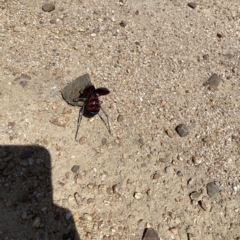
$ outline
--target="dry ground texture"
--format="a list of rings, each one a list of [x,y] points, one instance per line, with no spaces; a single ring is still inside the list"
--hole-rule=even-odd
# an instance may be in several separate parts
[[[0,124],[1,145],[39,145],[45,147],[51,155],[51,164],[53,203],[72,212],[76,228],[81,239],[121,239],[136,240],[142,238],[144,229],[151,227],[157,231],[161,240],[240,239],[240,185],[239,181],[240,159],[239,155],[240,141],[240,80],[240,13],[239,0],[197,1],[196,8],[189,7],[186,0],[101,0],[66,0],[53,2],[55,9],[46,13],[42,9],[43,1],[21,0],[1,0],[0,9]],[[97,87],[107,87],[112,93],[101,97],[102,105],[109,116],[112,136],[98,115],[90,120],[83,118],[79,132],[79,141],[74,141],[79,108],[67,104],[61,97],[61,90],[73,80],[86,73],[90,74],[92,83]],[[18,209],[17,199],[11,199],[11,185],[16,180],[6,174],[0,178],[1,193],[0,198],[1,208]],[[18,223],[24,227],[28,223],[37,231],[47,229],[41,216],[41,224],[33,223],[39,213],[29,214],[31,203],[20,211]],[[27,236],[0,229],[0,239],[34,239],[30,230]],[[208,79],[215,72],[222,80],[217,89],[209,89]],[[185,124],[190,132],[187,136],[181,138],[175,129],[179,124]],[[220,191],[211,196],[207,192],[208,182],[214,182]],[[0,153],[1,173],[8,167],[9,160]],[[26,162],[20,163],[23,169],[36,164],[38,160],[31,158]],[[42,210],[49,215],[47,207]],[[66,219],[72,218],[67,212]],[[17,163],[11,167],[19,167]]]

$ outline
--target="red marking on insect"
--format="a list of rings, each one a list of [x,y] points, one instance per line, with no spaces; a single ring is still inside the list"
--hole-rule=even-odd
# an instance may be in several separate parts
[[[98,114],[101,108],[107,119],[108,127],[109,134],[110,133],[111,134],[110,126],[109,123],[108,116],[101,106],[101,103],[103,102],[100,102],[99,97],[100,96],[109,94],[111,92],[106,88],[97,88],[97,89],[92,85],[89,86],[87,86],[80,95],[79,98],[72,100],[75,102],[79,101],[83,101],[84,103],[81,109],[80,109],[78,121],[77,130],[76,132],[75,139],[77,139],[77,136],[80,125],[82,118],[83,115],[90,118]],[[103,122],[106,124],[103,118],[99,115]]]

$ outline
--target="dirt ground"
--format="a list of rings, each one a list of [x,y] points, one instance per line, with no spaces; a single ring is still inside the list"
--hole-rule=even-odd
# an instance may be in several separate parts
[[[240,239],[240,112],[240,13],[239,0],[226,1],[222,0],[212,1],[200,0],[190,7],[188,1],[174,0],[150,1],[128,0],[89,0],[65,0],[53,2],[55,9],[50,12],[42,11],[43,1],[19,0],[1,0],[0,9],[0,145],[43,146],[51,155],[51,168],[52,200],[54,205],[70,210],[66,214],[66,229],[71,219],[74,223],[80,239],[111,240],[141,240],[145,228],[155,228],[161,240],[193,240]],[[16,196],[13,200],[15,179],[6,169],[18,169],[18,175],[30,167],[39,165],[39,156],[24,154],[12,164],[8,151],[0,153],[0,187],[0,208],[13,213],[13,219],[5,220],[6,225],[0,229],[0,239],[36,239],[29,228],[24,227],[26,236],[20,232],[7,231],[6,226],[11,227],[16,217],[22,227],[30,225],[34,231],[45,231],[49,227],[38,213],[29,214],[33,199],[23,209]],[[109,95],[101,96],[102,106],[109,116],[112,135],[98,116],[91,119],[83,118],[78,136],[78,142],[74,140],[79,112],[79,107],[68,105],[61,96],[61,91],[69,82],[87,73],[95,87],[107,87],[110,91]],[[221,78],[218,88],[209,88],[208,78],[215,73]],[[185,124],[190,133],[182,138],[175,129],[180,124]],[[212,181],[216,191],[211,195],[208,187]],[[41,211],[51,215],[49,208],[42,206]],[[30,182],[25,179],[19,188]]]

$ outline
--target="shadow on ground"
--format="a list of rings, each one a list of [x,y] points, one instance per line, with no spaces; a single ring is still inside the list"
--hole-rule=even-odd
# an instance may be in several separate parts
[[[70,211],[53,204],[52,194],[51,169],[51,158],[50,154],[45,148],[38,146],[0,146],[0,233],[0,239],[29,240],[37,239],[44,240],[53,240],[57,239],[70,240],[81,240],[76,230],[74,223],[71,218],[66,220],[66,216],[70,215]]]

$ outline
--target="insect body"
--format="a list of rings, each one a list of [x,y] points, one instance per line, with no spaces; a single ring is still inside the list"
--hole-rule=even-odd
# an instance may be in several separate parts
[[[105,115],[107,119],[108,126],[107,126],[110,133],[111,133],[108,119],[108,115],[105,112],[101,106],[101,103],[98,96],[110,94],[109,93],[111,92],[106,88],[100,88],[94,89],[96,88],[92,85],[89,86],[87,86],[80,95],[79,98],[72,100],[75,102],[80,101],[84,101],[84,103],[81,110],[80,109],[79,115],[77,129],[75,137],[76,140],[77,138],[77,136],[80,125],[80,123],[82,119],[82,115],[86,116],[87,117],[92,117],[98,114],[101,108],[102,110]],[[106,124],[101,115],[99,115],[103,122]]]

